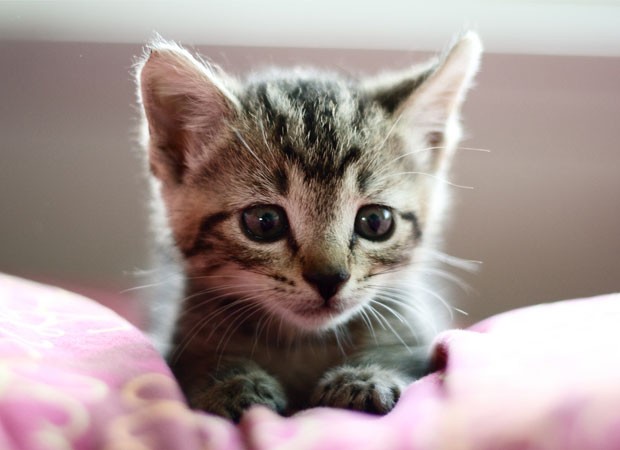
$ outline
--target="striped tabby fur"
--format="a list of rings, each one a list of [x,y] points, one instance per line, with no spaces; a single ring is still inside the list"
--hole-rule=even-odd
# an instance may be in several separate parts
[[[441,325],[435,296],[420,284],[425,251],[436,244],[447,199],[445,178],[459,134],[459,108],[478,66],[481,48],[477,35],[467,32],[443,57],[405,71],[359,80],[311,70],[273,70],[237,79],[198,59],[179,46],[161,40],[153,43],[138,68],[139,95],[148,129],[147,149],[153,187],[156,234],[168,268],[181,274],[180,282],[156,301],[157,336],[192,406],[237,420],[246,408],[259,403],[286,414],[315,404],[384,413],[393,407],[405,385],[426,370],[425,358],[428,341]]]

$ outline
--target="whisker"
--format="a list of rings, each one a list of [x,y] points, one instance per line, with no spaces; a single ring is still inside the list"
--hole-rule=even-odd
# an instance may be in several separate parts
[[[237,315],[233,321],[230,324],[220,339],[216,347],[215,352],[219,354],[216,366],[219,369],[222,357],[224,356],[226,347],[240,326],[260,311],[260,305],[254,304],[249,304],[243,311],[241,316]]]
[[[185,336],[181,342],[175,348],[171,355],[171,360],[173,364],[177,362],[180,357],[189,345],[210,322],[229,310],[233,309],[241,303],[247,302],[250,304],[241,306],[241,309],[245,310],[248,306],[257,305],[252,301],[256,297],[241,297],[235,299],[235,301],[213,311],[208,315],[198,320],[185,334]],[[210,339],[217,328],[216,326],[206,338],[206,341]]]
[[[218,344],[215,349],[216,354],[217,353],[226,346],[228,342],[237,329],[250,317],[252,316],[261,309],[261,304],[250,302],[239,309],[235,311],[235,320],[231,321],[222,334]],[[255,297],[248,297],[247,300],[253,299]]]
[[[372,305],[373,304],[368,303],[368,308],[369,308],[368,312],[374,317],[376,322],[381,326],[383,330],[387,330],[387,329],[384,323],[385,318],[380,315],[378,315],[376,310],[375,309]]]
[[[406,303],[396,299],[391,295],[384,295],[380,294],[372,301],[380,305],[387,310],[393,315],[402,323],[407,326],[413,337],[417,340],[419,340],[419,335],[412,326],[409,320],[408,320],[401,314],[399,312],[378,300],[387,301],[398,305],[404,307],[411,306]],[[417,315],[421,312],[413,308],[406,308],[413,310]]]
[[[118,292],[120,294],[124,294],[135,291],[160,286],[166,282],[164,281],[158,281],[160,282],[146,284],[132,287],[124,289]]]
[[[411,299],[414,294],[415,290],[420,286],[417,282],[415,285],[403,287],[401,286],[396,286],[370,285],[368,286],[375,288],[380,293],[386,294],[391,291],[390,298],[394,300],[393,295],[398,295],[400,304],[406,307],[415,312],[420,313],[423,311],[419,308],[422,304],[418,302],[411,302]]]
[[[271,347],[269,338],[270,332],[273,329],[272,324],[276,317],[279,317],[279,313],[278,315],[277,312],[273,311],[273,308],[269,308],[269,317],[267,321],[267,325],[266,330],[265,339],[267,343],[267,357],[271,359],[270,349]]]
[[[416,171],[406,171],[404,172],[393,173],[389,176],[410,175],[419,175],[426,176],[446,184],[453,187],[471,190],[475,188],[472,186],[460,185],[452,182],[442,177],[432,174],[426,172]]]
[[[478,260],[465,259],[450,255],[446,253],[436,249],[427,247],[420,247],[421,253],[425,253],[430,256],[441,262],[456,268],[463,270],[472,272],[477,270],[479,265],[483,265],[483,262]]]
[[[255,338],[251,348],[250,355],[251,359],[254,355],[255,351],[257,347],[259,338],[262,331],[263,323],[265,320],[266,316],[262,316],[259,320],[256,325],[255,330]]]
[[[377,276],[391,274],[400,272],[405,268],[412,266],[416,264],[415,262],[409,262],[411,263],[400,264],[394,265],[389,267],[389,268],[376,272],[370,274],[366,277],[369,278],[375,277]]]
[[[274,151],[270,144],[268,142],[265,130],[262,122],[259,121],[259,126],[260,128],[263,141],[267,149],[268,149],[272,156],[273,156],[275,152]]]
[[[179,300],[180,305],[187,303],[194,298],[220,291],[220,292],[232,288],[238,288],[214,297],[211,296],[189,306],[184,306],[179,310],[180,317],[186,315],[199,308],[208,302],[215,301],[230,295],[231,296],[241,294],[248,292],[256,292],[256,288],[259,287],[264,288],[259,291],[261,292],[270,289],[258,284],[254,285],[248,285],[242,286],[251,290],[238,290],[239,285],[222,285],[215,287],[204,289],[196,292]]]
[[[403,113],[401,113],[394,121],[392,125],[381,143],[378,148],[383,148],[383,147],[386,143],[400,121],[402,119]]]
[[[440,295],[430,289],[423,287],[418,284],[418,285],[415,286],[415,289],[418,289],[435,298],[446,308],[450,316],[450,320],[453,321],[454,319],[453,307]]]
[[[420,325],[426,325],[432,329],[433,335],[438,332],[437,328],[434,326],[433,313],[425,308],[422,308],[423,305],[414,304],[395,298],[393,294],[383,293],[385,294],[377,296],[379,300],[389,302],[411,311],[416,318],[416,323]],[[413,328],[409,327],[410,330],[414,338],[419,341],[420,339],[419,333],[416,332]],[[406,295],[404,298],[408,298]]]
[[[164,264],[164,266],[160,266],[148,268],[143,268],[135,267],[132,269],[123,271],[123,274],[128,276],[143,277],[147,277],[151,276],[156,273],[161,273],[167,276],[178,275],[180,276],[183,275],[183,271],[175,269],[177,268],[168,264]]]
[[[404,319],[402,315],[397,312],[392,308],[391,308],[376,300],[376,298],[369,301],[372,303],[377,304],[382,306],[395,316],[394,317],[404,324],[408,324],[408,322]],[[378,298],[383,299],[383,295],[379,295]]]
[[[384,320],[386,325],[401,344],[406,348],[409,353],[413,353],[411,346],[407,345],[400,335],[386,318],[378,311],[376,311]],[[376,304],[385,308],[390,312],[395,315],[395,317],[402,321],[405,325],[406,323],[402,317],[393,310],[382,303],[375,300],[371,298],[371,303]]]
[[[453,307],[454,310],[459,313],[465,316],[469,316],[469,313],[459,308],[455,307]]]
[[[403,289],[399,289],[394,287],[380,286],[373,286],[378,290],[378,294],[382,300],[388,300],[403,307],[407,309],[416,315],[424,314],[422,309],[421,309],[419,304],[410,302],[409,300],[411,297],[411,292]],[[399,298],[394,298],[395,294],[399,296]]]
[[[259,163],[267,172],[268,174],[269,170],[266,165],[257,155],[250,147],[241,134],[238,129],[233,129],[233,131],[237,137],[243,145],[248,151]]]
[[[341,326],[337,325],[336,327],[332,329],[337,345],[340,351],[343,356],[346,356],[346,353],[340,339]]]
[[[457,286],[467,293],[472,293],[472,288],[468,284],[459,277],[443,270],[429,267],[422,267],[418,269],[420,273],[425,273],[437,276],[446,280],[454,282]]]
[[[200,308],[207,303],[210,303],[223,298],[236,296],[241,294],[265,292],[271,290],[268,288],[264,288],[257,290],[257,287],[245,286],[248,289],[238,290],[233,290],[225,292],[214,297],[210,296],[190,306],[185,306],[182,310],[181,314],[186,315]],[[183,302],[187,303],[187,301],[200,295],[207,295],[205,294],[229,289],[230,287],[222,287],[217,289],[202,291],[189,296],[184,299]],[[234,300],[233,302],[230,304],[234,304]]]
[[[364,305],[360,311],[360,316],[371,334],[376,345],[378,345],[378,342],[376,334],[372,325],[372,323],[366,311],[365,310],[368,306],[369,305]]]
[[[203,275],[190,277],[186,277],[187,280],[191,280],[193,281],[197,280],[210,279],[219,279],[226,278],[239,279],[243,279],[243,277],[239,274],[232,274],[228,275],[224,274],[219,274],[221,275]]]
[[[208,287],[201,290],[195,292],[181,299],[181,303],[189,303],[189,300],[198,297],[208,294],[225,291],[234,288],[235,293],[237,289],[242,288],[253,289],[258,288],[269,289],[264,285],[260,283],[253,283],[251,284],[223,284],[215,286]]]
[[[433,147],[428,147],[417,149],[399,156],[390,161],[387,165],[390,165],[397,161],[401,159],[415,154],[422,153],[435,150],[443,150],[447,148],[446,146],[431,146]],[[478,152],[491,153],[491,150],[482,148],[464,147],[458,146],[454,148],[457,150],[471,151]]]
[[[492,150],[490,149],[481,148],[469,147],[457,146],[456,149],[459,150],[473,151],[476,152],[492,153]]]
[[[280,342],[281,336],[283,324],[284,319],[281,315],[279,318],[280,318],[278,326],[277,337],[277,341],[279,345]]]
[[[181,272],[174,272],[172,273],[166,273],[165,277],[158,281],[132,287],[121,290],[118,294],[123,294],[139,290],[153,287],[157,287],[175,278],[179,280],[183,279]],[[140,270],[139,274],[136,270],[132,275],[138,277],[152,277],[154,273],[158,272],[160,269],[154,269],[149,271],[144,270]]]

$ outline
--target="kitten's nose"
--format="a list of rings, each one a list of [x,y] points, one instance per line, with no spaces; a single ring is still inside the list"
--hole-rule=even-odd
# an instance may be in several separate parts
[[[303,278],[309,283],[315,287],[326,302],[337,293],[340,289],[350,278],[350,273],[341,269],[336,271],[308,271],[303,273]]]

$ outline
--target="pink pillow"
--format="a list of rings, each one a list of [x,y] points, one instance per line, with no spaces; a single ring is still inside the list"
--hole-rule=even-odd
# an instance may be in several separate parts
[[[620,294],[558,303],[517,310],[491,318],[467,330],[451,330],[438,337],[433,353],[440,371],[413,383],[390,414],[380,417],[333,409],[313,409],[285,419],[263,408],[252,408],[238,427],[222,419],[187,409],[177,384],[165,364],[144,335],[115,313],[92,301],[69,292],[0,274],[0,448],[5,449],[242,449],[439,449],[620,449]]]
[[[237,429],[226,421],[193,412],[186,407],[180,391],[166,364],[143,334],[115,313],[93,301],[69,292],[0,274],[0,448],[5,449],[177,449],[203,449],[206,442],[218,443],[216,448],[241,448],[242,444]]]

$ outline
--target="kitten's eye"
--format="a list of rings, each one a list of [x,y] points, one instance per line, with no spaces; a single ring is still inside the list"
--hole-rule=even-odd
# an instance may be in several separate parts
[[[285,212],[281,207],[274,205],[260,205],[253,206],[243,211],[241,219],[244,232],[251,240],[266,242],[272,242],[277,240],[284,236],[288,228],[288,223]]]
[[[393,223],[392,213],[390,209],[384,206],[376,205],[369,205],[363,207],[358,211],[355,222],[355,232],[363,238],[374,241],[380,241],[387,240],[392,234],[394,228]]]

